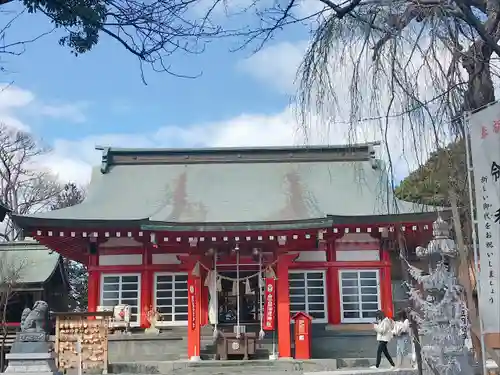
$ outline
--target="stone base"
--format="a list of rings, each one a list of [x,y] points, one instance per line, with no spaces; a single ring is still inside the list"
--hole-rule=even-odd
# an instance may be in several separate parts
[[[8,360],[8,366],[4,373],[27,374],[32,374],[36,373],[42,375],[50,375],[59,374],[58,370],[55,365],[54,353],[10,353],[6,355],[6,360]]]
[[[46,354],[51,351],[51,343],[44,339],[46,337],[44,333],[38,334],[30,334],[30,335],[20,332],[22,333],[17,333],[17,336],[11,348],[10,353],[31,353]],[[27,339],[37,339],[37,341],[30,341]]]

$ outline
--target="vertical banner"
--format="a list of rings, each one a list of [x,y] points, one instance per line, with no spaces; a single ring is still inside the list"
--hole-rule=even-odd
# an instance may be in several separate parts
[[[265,292],[264,315],[264,325],[263,329],[267,331],[271,331],[275,330],[275,278],[265,278]]]
[[[483,321],[484,333],[500,333],[500,277],[500,167],[500,103],[496,103],[470,115],[469,120],[470,144],[474,178],[473,183],[474,188],[478,238],[480,270],[478,280],[480,286],[479,303],[479,312]]]
[[[191,330],[195,330],[197,326],[198,322],[197,321],[197,309],[198,307],[196,301],[197,301],[196,294],[196,287],[195,282],[197,281],[193,278],[189,277],[188,280],[188,296],[189,300],[188,302],[189,316],[190,322],[189,322]]]

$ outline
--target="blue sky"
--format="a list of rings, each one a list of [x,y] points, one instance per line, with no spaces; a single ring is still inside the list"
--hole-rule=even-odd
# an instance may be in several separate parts
[[[24,53],[18,56],[3,56],[3,64],[7,71],[4,75],[4,83],[13,82],[12,86],[0,94],[0,121],[28,130],[52,147],[53,151],[44,159],[44,163],[65,181],[87,182],[90,176],[90,166],[99,162],[100,154],[93,149],[96,144],[129,147],[177,147],[286,145],[304,142],[293,108],[294,82],[296,71],[307,45],[308,34],[306,27],[294,27],[279,35],[255,55],[250,49],[237,52],[229,52],[239,41],[217,41],[210,44],[202,55],[176,55],[169,62],[181,74],[203,74],[195,79],[183,79],[163,73],[155,73],[146,67],[147,86],[142,82],[137,59],[112,40],[104,36],[92,51],[77,57],[73,56],[67,48],[59,46],[58,39],[62,35],[56,32],[27,45]],[[29,39],[51,29],[51,25],[43,15],[24,14],[7,31],[7,42]],[[342,143],[346,140],[341,129],[333,133],[320,127],[312,130],[312,143]],[[380,139],[371,131],[366,140]],[[12,16],[3,14],[3,24]],[[312,5],[315,0],[303,0]],[[16,5],[9,4],[14,11]]]
[[[28,46],[26,52],[20,56],[8,58],[8,69],[16,72],[10,75],[17,86],[31,90],[38,96],[52,103],[81,103],[87,108],[85,126],[74,128],[63,121],[51,120],[51,129],[46,129],[43,123],[39,124],[48,139],[56,136],[74,139],[86,135],[90,131],[95,133],[110,132],[135,132],[140,128],[147,131],[168,124],[182,126],[188,126],[194,123],[210,122],[233,117],[245,112],[272,113],[284,107],[288,102],[287,95],[264,85],[239,68],[239,62],[251,55],[251,51],[229,52],[236,42],[218,41],[210,44],[206,53],[198,55],[176,55],[169,61],[177,72],[192,75],[203,73],[198,79],[182,79],[163,73],[154,73],[146,66],[147,86],[142,83],[138,60],[110,38],[103,36],[98,46],[89,53],[76,57],[69,53],[69,49],[57,45],[61,33],[54,33]],[[6,36],[21,40],[26,34],[26,39],[51,28],[44,15],[24,15]],[[296,32],[296,37],[289,38],[292,42],[305,37],[305,33]]]

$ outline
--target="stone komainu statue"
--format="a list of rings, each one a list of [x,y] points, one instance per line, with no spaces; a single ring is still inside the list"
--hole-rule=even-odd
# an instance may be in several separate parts
[[[38,301],[34,303],[33,309],[25,308],[22,313],[21,318],[20,327],[22,332],[30,331],[35,332],[45,332],[45,328],[47,324],[48,314],[48,304],[44,301]]]

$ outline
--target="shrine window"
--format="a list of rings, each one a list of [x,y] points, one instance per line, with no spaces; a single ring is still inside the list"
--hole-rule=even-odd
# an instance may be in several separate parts
[[[370,323],[374,322],[376,316],[376,312],[381,309],[379,270],[342,270],[339,275],[340,281],[340,289],[342,318],[342,322],[347,323]]]
[[[130,306],[131,315],[130,320],[132,325],[138,325],[140,322],[139,318],[140,294],[140,274],[104,274],[102,278],[101,289],[101,306],[112,307],[123,304]]]
[[[289,272],[290,311],[292,317],[296,312],[305,312],[314,318],[313,323],[327,323],[327,306],[325,282],[325,271],[309,271],[295,270]]]
[[[154,302],[156,307],[161,315],[162,319],[157,324],[158,326],[167,325],[187,325],[188,319],[188,277],[187,273],[156,273],[155,276]]]

